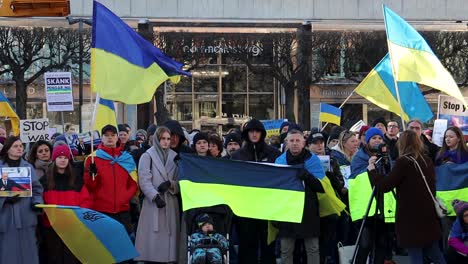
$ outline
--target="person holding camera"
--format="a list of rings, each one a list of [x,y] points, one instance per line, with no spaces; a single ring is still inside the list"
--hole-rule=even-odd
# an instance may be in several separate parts
[[[140,158],[138,175],[141,190],[145,196],[143,202],[141,214],[139,219],[135,245],[140,254],[135,260],[141,261],[160,262],[164,263],[171,262],[176,262],[178,257],[177,246],[180,227],[179,203],[176,195],[180,192],[177,177],[178,170],[174,160],[178,153],[170,149],[171,132],[167,127],[161,126],[156,129],[155,136],[153,142],[153,146],[146,151]]]
[[[394,213],[394,199],[390,194],[384,197],[383,193],[377,188],[374,189],[369,180],[368,171],[369,173],[369,159],[377,163],[377,170],[384,175],[389,171],[390,163],[388,154],[383,146],[383,142],[384,134],[379,128],[373,127],[366,132],[366,146],[360,149],[355,155],[351,163],[351,174],[348,181],[349,189],[349,203],[352,221],[356,223],[356,226],[361,226],[363,220],[365,221],[358,244],[358,249],[355,263],[360,264],[366,263],[368,256],[372,256],[374,260],[370,263],[380,264],[384,263],[386,255],[386,250],[388,235],[387,227],[385,223],[393,221]],[[368,213],[366,211],[369,206],[371,200],[372,204]]]
[[[387,176],[380,174],[376,168],[377,157],[373,156],[369,159],[368,166],[369,177],[372,183],[379,187],[381,192],[390,192],[396,188],[396,200],[397,204],[396,217],[396,228],[397,240],[400,246],[408,249],[409,255],[413,264],[423,263],[424,258],[430,258],[434,264],[444,264],[445,262],[443,255],[439,247],[438,242],[442,236],[442,232],[439,219],[434,208],[434,203],[432,197],[436,195],[435,184],[435,172],[434,165],[431,159],[425,154],[424,145],[419,136],[414,131],[408,130],[401,134],[397,146],[399,153],[399,157],[395,162],[394,166]]]

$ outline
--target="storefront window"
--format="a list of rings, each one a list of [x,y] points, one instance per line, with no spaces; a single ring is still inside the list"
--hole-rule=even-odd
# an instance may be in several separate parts
[[[274,100],[273,96],[259,95],[250,95],[249,101],[250,111],[249,110],[250,116],[251,116],[257,119],[264,120],[269,119],[273,119],[274,117]]]
[[[248,75],[249,85],[249,91],[254,92],[272,92],[273,90],[273,78],[269,68],[267,67],[259,66],[255,66],[255,73],[251,71],[250,70]]]
[[[222,110],[224,114],[228,117],[239,117],[245,115],[246,115],[246,95],[244,94],[223,94],[223,106]]]
[[[246,72],[247,67],[243,65],[241,66],[226,66],[225,68],[227,73],[228,73],[223,79],[223,92],[246,92],[247,88],[247,70]]]

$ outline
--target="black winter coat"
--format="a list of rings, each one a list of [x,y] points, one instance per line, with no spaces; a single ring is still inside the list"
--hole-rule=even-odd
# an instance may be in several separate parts
[[[247,142],[243,147],[233,153],[231,157],[232,160],[251,161],[259,162],[274,163],[277,157],[281,154],[279,150],[266,144],[265,142],[253,143]]]
[[[301,223],[278,222],[279,233],[279,237],[283,238],[284,237],[298,239],[305,238],[318,237],[320,234],[320,226],[319,205],[317,196],[317,192],[325,192],[319,180],[312,175],[304,181],[305,189],[305,198],[303,214]],[[288,165],[294,165],[303,164],[312,156],[310,152],[305,149],[299,156],[293,157],[288,150],[286,157]]]

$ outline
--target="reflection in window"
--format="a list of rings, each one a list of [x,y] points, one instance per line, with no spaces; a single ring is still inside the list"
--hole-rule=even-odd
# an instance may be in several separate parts
[[[274,117],[274,100],[273,96],[259,95],[250,95],[250,116],[254,117],[254,118],[262,120],[269,119],[273,119]]]

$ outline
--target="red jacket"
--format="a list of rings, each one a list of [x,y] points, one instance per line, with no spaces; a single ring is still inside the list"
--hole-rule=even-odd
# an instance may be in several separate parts
[[[93,197],[94,200],[92,209],[101,212],[114,214],[121,212],[128,211],[130,207],[129,205],[131,198],[137,193],[137,184],[131,177],[127,171],[117,163],[111,164],[110,160],[103,159],[96,156],[93,158],[97,168],[97,174],[94,179],[89,171],[89,167],[91,163],[91,157],[88,157],[85,162],[84,182],[87,188]],[[111,148],[106,147],[101,144],[97,148],[103,150],[113,157],[117,157],[121,155],[122,150],[121,147]]]
[[[43,197],[45,204],[66,205],[73,206],[78,206],[84,208],[92,208],[92,200],[90,195],[87,189],[83,184],[83,180],[79,178],[75,181],[75,187],[70,187],[68,183],[68,179],[62,175],[58,175],[55,180],[55,185],[56,185],[54,189],[48,189],[48,174],[47,176],[42,177],[40,181],[44,188]],[[45,214],[43,214],[43,225],[50,228],[50,224]]]

